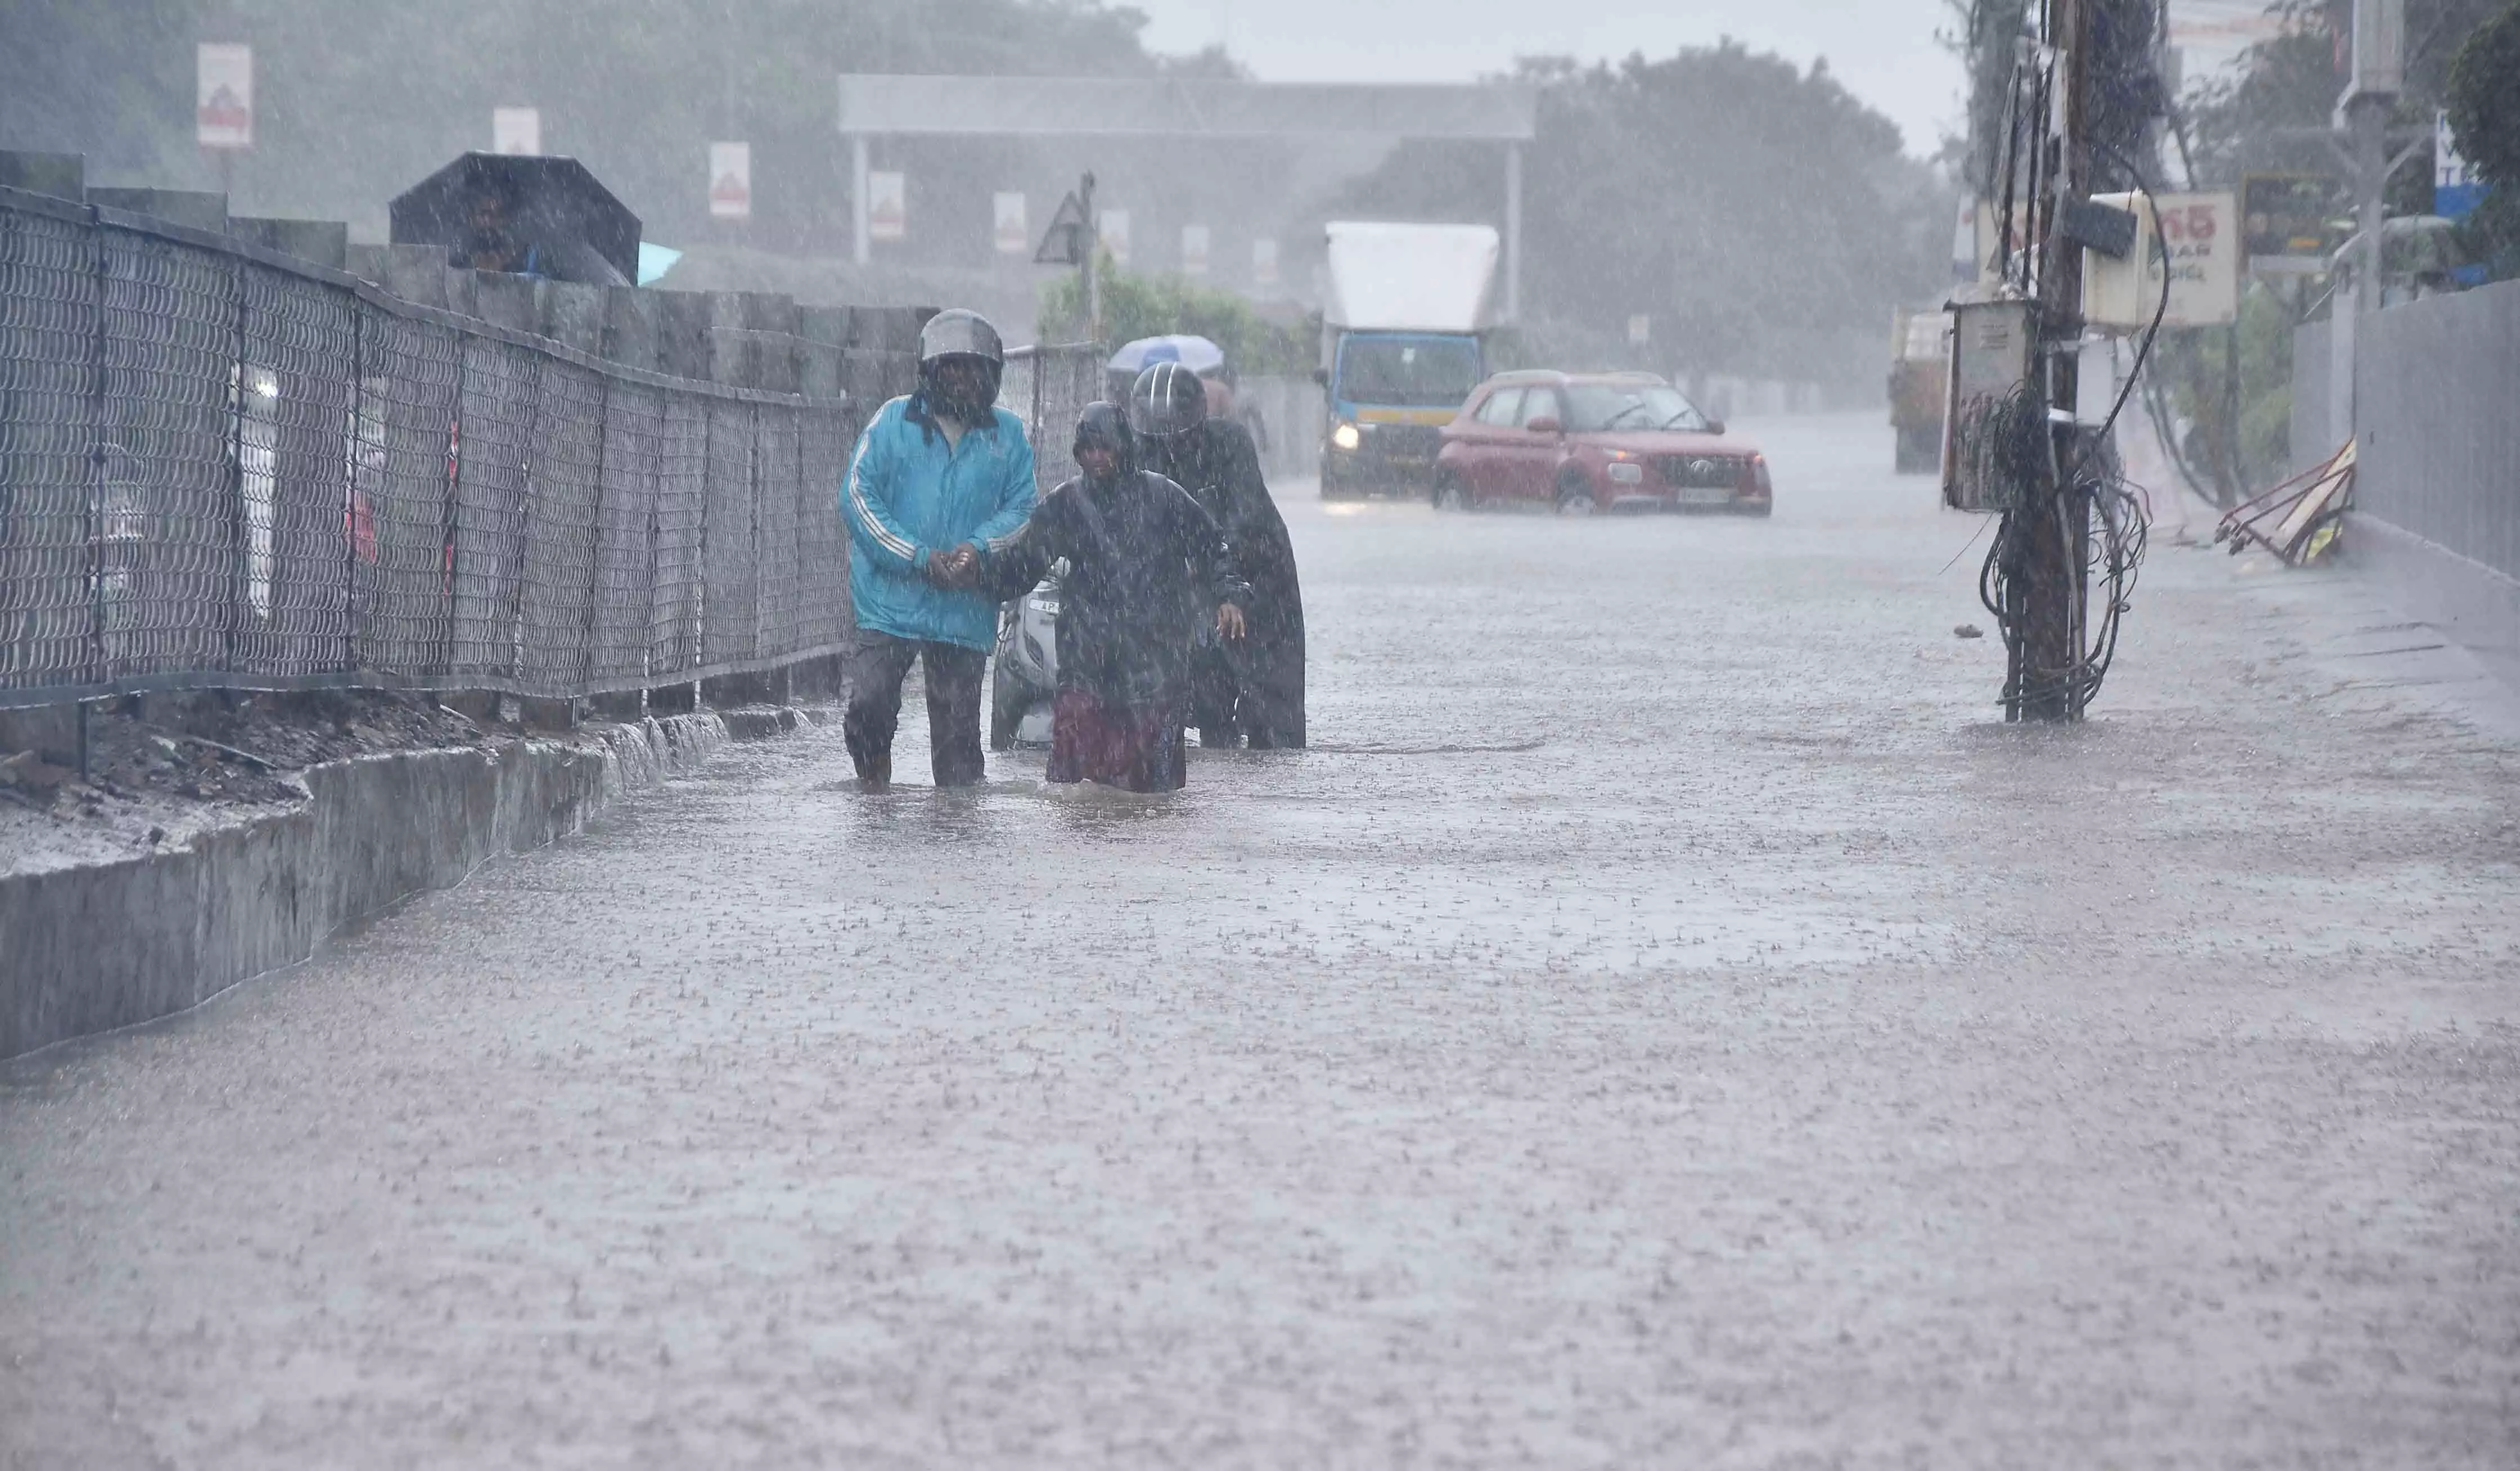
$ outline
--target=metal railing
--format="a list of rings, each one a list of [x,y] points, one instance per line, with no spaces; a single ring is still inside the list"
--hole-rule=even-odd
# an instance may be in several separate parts
[[[1037,486],[1046,493],[1078,473],[1072,452],[1074,428],[1085,407],[1102,396],[1105,349],[1092,343],[1020,346],[1009,349],[998,401],[1000,406],[1014,411],[1024,423],[1035,455]]]
[[[0,189],[0,707],[32,706],[157,688],[363,686],[490,690],[558,698],[688,682],[839,652],[852,628],[836,491],[864,409],[850,403],[670,378],[603,360],[550,341],[396,299],[358,279],[219,236],[99,207]]]

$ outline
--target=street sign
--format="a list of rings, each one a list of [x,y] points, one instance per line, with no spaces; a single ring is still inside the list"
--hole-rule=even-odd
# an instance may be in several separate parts
[[[1100,211],[1098,221],[1100,240],[1111,255],[1115,265],[1126,266],[1130,260],[1130,218],[1128,210],[1106,208]]]
[[[537,107],[494,107],[492,122],[492,152],[501,155],[539,156],[543,152],[540,135],[539,113]]]
[[[1253,279],[1255,285],[1265,288],[1279,284],[1279,253],[1277,240],[1263,237],[1254,240],[1252,250]]]
[[[906,175],[899,171],[871,171],[866,175],[869,191],[868,233],[871,240],[903,241],[907,235]]]
[[[1003,254],[1021,255],[1030,244],[1027,220],[1026,196],[1021,191],[1000,191],[993,195],[994,243],[996,251]]]
[[[2243,177],[2241,197],[2241,235],[2249,271],[2263,275],[2323,274],[2340,240],[2330,222],[2339,207],[2338,184],[2330,177],[2303,174],[2254,174]]]
[[[1627,320],[1626,338],[1630,346],[1644,346],[1649,343],[1650,317],[1644,314],[1632,314]]]
[[[249,149],[252,145],[252,58],[250,46],[243,44],[201,43],[197,49],[197,141],[204,149]]]
[[[1092,235],[1087,219],[1085,207],[1077,193],[1071,191],[1061,200],[1033,257],[1036,263],[1075,266],[1086,262]]]
[[[1185,276],[1203,277],[1208,273],[1210,261],[1210,233],[1207,226],[1200,224],[1188,224],[1182,228],[1182,269]]]
[[[709,211],[713,218],[745,219],[750,218],[752,199],[748,141],[718,141],[709,145]]]
[[[2093,203],[2137,213],[2137,247],[2124,260],[2086,251],[2084,254],[2084,317],[2092,325],[2136,331],[2150,327],[2157,310],[2164,328],[2227,324],[2237,318],[2240,237],[2235,227],[2236,202],[2231,194],[2165,194],[2148,199],[2141,194],[2094,195]],[[2163,307],[2162,289],[2165,272],[2169,275],[2169,302]]]
[[[2445,110],[2437,112],[2435,141],[2434,214],[2454,220],[2463,218],[2479,206],[2486,188],[2457,150],[2453,132]]]

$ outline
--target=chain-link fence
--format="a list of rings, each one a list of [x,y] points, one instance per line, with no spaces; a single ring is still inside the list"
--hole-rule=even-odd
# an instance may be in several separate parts
[[[0,199],[0,706],[29,706],[151,688],[346,685],[486,689],[556,698],[677,683],[838,652],[851,627],[836,490],[862,412],[846,402],[696,383],[609,363],[550,342],[393,298],[359,280],[214,236],[11,191]]]
[[[1023,422],[1035,455],[1038,486],[1045,493],[1078,473],[1072,452],[1074,428],[1085,407],[1103,395],[1102,379],[1103,349],[1092,344],[1020,346],[1009,349],[998,404],[1016,413]]]

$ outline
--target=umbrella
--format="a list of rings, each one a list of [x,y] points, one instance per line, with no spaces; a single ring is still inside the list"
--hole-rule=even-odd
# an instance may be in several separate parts
[[[511,268],[559,280],[610,285],[632,285],[638,277],[641,222],[574,158],[467,153],[390,202],[391,243],[442,245],[467,263],[477,253],[507,253]]]
[[[1200,336],[1176,334],[1136,340],[1123,345],[1108,361],[1107,370],[1115,374],[1125,373],[1133,378],[1150,364],[1166,361],[1179,362],[1196,374],[1205,375],[1221,369],[1225,363],[1225,353],[1213,341]]]

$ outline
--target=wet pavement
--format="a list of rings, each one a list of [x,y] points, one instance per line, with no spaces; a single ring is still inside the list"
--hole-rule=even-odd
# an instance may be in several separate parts
[[[0,1068],[0,1466],[2512,1466],[2520,1448],[2520,767],[2506,701],[2352,574],[2297,574],[2156,544],[2112,681],[2084,728],[2007,730],[1995,717],[2002,653],[1974,600],[1976,520],[1939,513],[1869,415],[1757,425],[1778,470],[1775,520],[1563,520],[1285,498],[1309,592],[1315,751],[1192,757],[1190,792],[1168,801],[1044,789],[1038,754],[994,758],[987,791],[856,796],[835,729],[736,751],[572,841],[479,873],[186,1019]],[[915,713],[900,766],[924,775]]]

